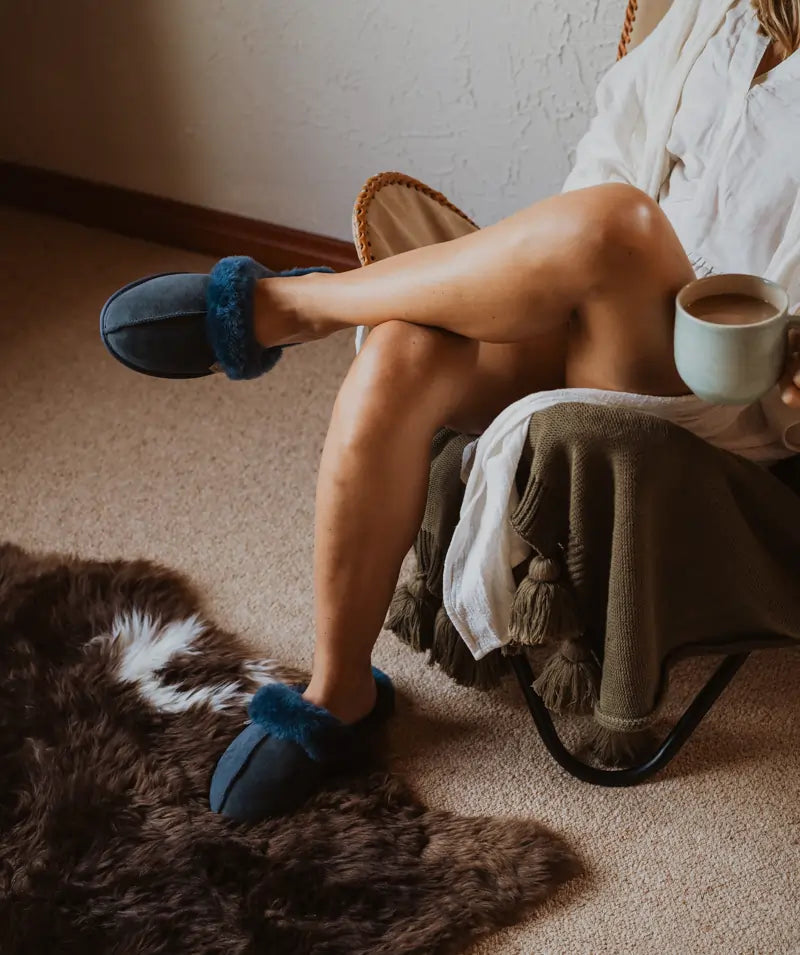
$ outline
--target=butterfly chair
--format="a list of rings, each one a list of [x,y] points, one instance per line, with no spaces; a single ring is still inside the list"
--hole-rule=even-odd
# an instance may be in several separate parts
[[[666,682],[666,668],[680,656],[713,652],[727,654],[663,741],[642,756],[641,749],[623,747],[627,760],[610,748],[601,759],[605,767],[581,760],[564,746],[554,724],[550,710],[535,686],[539,686],[528,651],[499,656],[503,669],[513,669],[544,745],[559,764],[578,779],[603,786],[630,786],[651,777],[674,757],[744,663],[751,651],[766,646],[796,645],[797,632],[738,634],[727,640],[725,634],[684,648],[663,664],[662,689]],[[362,267],[403,251],[463,236],[479,227],[440,193],[407,175],[392,172],[380,174],[367,181],[355,204],[353,223],[354,238]],[[618,54],[623,56],[649,34],[670,7],[670,0],[631,0],[627,9]],[[787,494],[786,481],[766,471],[752,480],[763,481],[763,494]],[[596,428],[605,410],[578,405],[578,426],[582,407],[586,409],[586,427]],[[795,519],[800,526],[800,497],[794,505]],[[459,640],[459,647],[451,646],[450,652],[468,653]],[[602,634],[597,662],[604,663]],[[681,436],[671,439],[678,454]],[[634,428],[629,439],[634,444],[638,439]],[[430,648],[431,640],[422,643],[417,649]],[[718,455],[724,454],[711,448],[704,453]],[[429,501],[434,493],[432,479]],[[438,451],[434,442],[434,460]]]

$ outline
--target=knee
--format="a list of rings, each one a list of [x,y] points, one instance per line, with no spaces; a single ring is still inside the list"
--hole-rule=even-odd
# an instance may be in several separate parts
[[[417,439],[425,435],[427,441],[444,422],[439,420],[444,413],[440,384],[443,367],[448,367],[447,333],[398,321],[391,321],[380,325],[372,330],[348,373],[337,398],[335,413],[340,440],[352,448],[360,449],[373,447],[376,434],[384,433],[390,421],[392,428],[410,428]]]
[[[581,240],[586,251],[587,266],[596,270],[599,279],[606,280],[625,273],[629,278],[633,270],[646,269],[655,262],[667,239],[677,240],[666,218],[656,202],[644,192],[630,185],[615,183],[601,186],[589,191],[579,219]]]
[[[359,378],[363,387],[373,390],[387,390],[394,394],[412,392],[421,394],[441,371],[447,359],[448,344],[452,336],[435,329],[399,321],[391,321],[379,325],[371,331],[357,360]]]
[[[620,183],[612,183],[593,189],[592,201],[588,205],[584,225],[588,236],[598,248],[629,247],[635,249],[646,248],[663,229],[665,218],[657,203],[650,196],[633,186]]]

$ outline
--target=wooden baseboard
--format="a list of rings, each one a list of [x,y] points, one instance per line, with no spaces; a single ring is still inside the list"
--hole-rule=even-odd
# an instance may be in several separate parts
[[[56,172],[0,160],[0,202],[29,210],[53,215],[90,226],[103,228],[125,235],[213,255],[243,254],[251,256],[275,269],[325,264],[341,271],[357,267],[359,263],[352,243],[131,190],[81,179]]]

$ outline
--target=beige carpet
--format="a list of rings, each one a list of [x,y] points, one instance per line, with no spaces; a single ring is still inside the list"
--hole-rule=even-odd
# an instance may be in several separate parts
[[[88,557],[147,556],[182,569],[203,585],[213,615],[245,634],[262,652],[302,666],[308,663],[312,646],[310,569],[315,472],[331,405],[353,350],[349,335],[292,351],[267,380],[237,385],[218,379],[173,383],[137,376],[108,358],[97,336],[97,317],[103,301],[118,286],[148,272],[208,268],[208,258],[0,209],[0,535],[27,547],[77,552]],[[800,953],[800,655],[771,652],[749,662],[693,740],[662,777],[636,790],[599,790],[567,777],[544,752],[514,684],[487,696],[458,688],[387,634],[377,645],[376,662],[393,676],[404,697],[394,731],[397,765],[430,804],[468,814],[532,815],[567,835],[584,853],[592,876],[567,889],[532,921],[482,941],[474,953],[596,955],[603,953]],[[680,705],[708,664],[684,664],[671,691]]]

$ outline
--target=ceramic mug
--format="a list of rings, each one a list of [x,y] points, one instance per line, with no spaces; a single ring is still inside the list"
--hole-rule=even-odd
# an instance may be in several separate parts
[[[755,276],[743,274],[722,274],[694,280],[682,288],[676,299],[676,316],[674,338],[675,363],[680,376],[693,393],[709,403],[743,405],[751,404],[769,392],[776,384],[783,373],[788,353],[790,328],[800,328],[800,317],[789,314],[789,299],[787,291],[775,282]],[[717,323],[691,315],[686,309],[703,298],[725,294],[743,295],[762,300],[775,308],[775,314],[759,322],[737,325]]]

